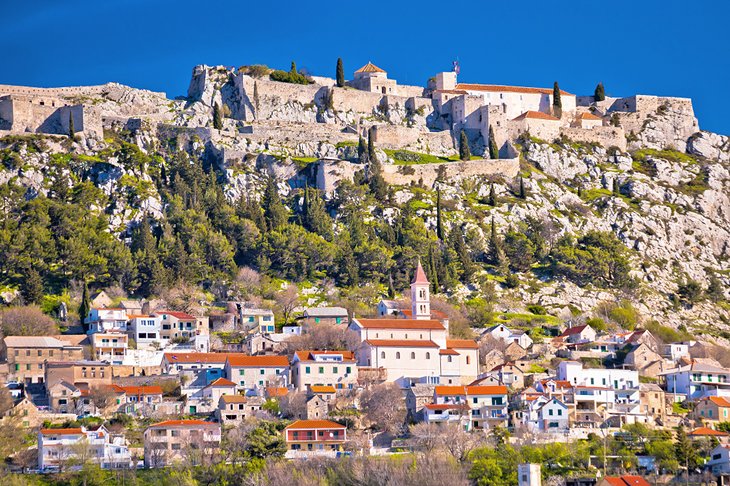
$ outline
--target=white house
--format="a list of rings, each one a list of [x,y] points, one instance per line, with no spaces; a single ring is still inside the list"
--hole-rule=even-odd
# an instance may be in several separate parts
[[[126,331],[128,319],[126,311],[121,308],[94,308],[90,310],[89,315],[83,320],[89,328],[88,334],[113,330]]]
[[[311,385],[330,385],[338,390],[346,390],[353,389],[357,383],[357,365],[352,351],[304,351],[296,352],[291,361],[292,383],[297,390],[304,391]]]
[[[558,337],[561,338],[565,341],[571,343],[585,343],[595,341],[597,332],[589,325],[582,325],[568,328]]]
[[[488,328],[484,331],[483,335],[490,335],[495,339],[500,340],[508,344],[513,343],[513,342],[519,344],[523,349],[527,349],[533,344],[533,340],[531,338],[525,331],[519,330],[512,330],[503,324],[499,324]]]
[[[532,400],[529,400],[526,404],[526,409],[523,414],[522,422],[531,432],[564,432],[569,429],[569,407],[560,400],[554,397],[540,396]]]
[[[662,350],[662,356],[672,361],[677,362],[681,358],[686,357],[690,357],[690,345],[687,343],[671,343],[664,346]]]
[[[495,426],[503,426],[507,424],[508,416],[508,388],[502,385],[490,386],[474,385],[476,386],[436,386],[434,393],[434,405],[446,405],[458,408],[448,408],[450,416],[454,410],[461,414],[460,406],[464,406],[463,412],[466,430],[489,428]],[[438,414],[433,414],[426,406],[426,420],[437,421],[442,420],[434,420]],[[454,420],[444,416],[448,420]],[[436,408],[434,412],[440,409]]]
[[[730,396],[730,370],[712,365],[693,361],[691,364],[673,369],[659,374],[659,376],[664,378],[667,392],[686,395],[688,399],[697,399],[706,396]]]
[[[562,361],[557,368],[557,380],[563,380],[568,382],[575,386],[588,386],[609,387],[616,390],[629,389],[638,389],[639,383],[639,379],[638,372],[634,370],[591,368],[584,368],[582,363],[574,361]]]
[[[124,437],[120,435],[112,436],[104,426],[93,429],[84,427],[76,428],[39,429],[37,441],[38,449],[38,468],[42,471],[58,469],[67,465],[81,454],[87,455],[91,461],[103,468],[127,468],[131,466],[131,457]]]
[[[710,453],[711,458],[704,466],[711,471],[715,475],[725,475],[730,474],[730,444],[720,444],[714,449]]]
[[[289,359],[285,356],[248,356],[235,354],[229,356],[225,364],[226,375],[230,381],[234,382],[239,388],[249,390],[260,389],[269,386],[288,386],[289,382]]]
[[[130,317],[127,329],[128,335],[137,343],[137,349],[145,349],[153,347],[155,342],[162,346],[161,330],[162,322],[161,316],[143,315],[134,315]]]

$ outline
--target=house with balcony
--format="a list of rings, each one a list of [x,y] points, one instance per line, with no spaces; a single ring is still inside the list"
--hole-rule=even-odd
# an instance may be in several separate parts
[[[486,429],[496,426],[506,426],[508,418],[508,387],[503,385],[489,386],[477,385],[471,386],[436,386],[434,392],[434,399],[433,403],[437,405],[465,406],[468,408],[464,422],[465,430]],[[432,414],[426,406],[426,420],[433,419],[437,414]],[[452,409],[461,414],[461,410],[449,408],[449,415],[452,415]],[[448,421],[452,421],[451,417],[444,417]]]
[[[235,394],[225,395],[220,396],[215,414],[218,421],[224,426],[235,426],[248,419],[256,417],[257,413],[261,411],[264,403],[264,398],[256,396],[246,396]]]
[[[119,412],[125,413],[131,415],[138,414],[147,416],[161,408],[163,401],[163,389],[159,386],[127,386],[111,385],[116,394],[115,400]]]
[[[237,394],[237,384],[225,378],[218,378],[205,386],[196,394],[192,396],[188,396],[187,406],[191,413],[207,413],[215,411],[217,409],[220,399],[224,396]]]
[[[147,349],[154,348],[156,343],[161,347],[163,343],[161,332],[162,330],[162,320],[161,316],[143,315],[133,315],[128,317],[130,317],[127,330],[128,336],[136,342],[137,349]]]
[[[347,439],[345,426],[328,420],[297,420],[285,428],[283,432],[288,451],[285,456],[289,458],[314,455],[325,455],[334,456],[337,452],[342,450],[343,446]]]
[[[239,389],[250,390],[262,389],[268,386],[288,386],[290,379],[289,359],[285,356],[250,356],[235,354],[229,354],[225,364],[225,372],[228,379],[236,384]]]
[[[691,400],[695,400],[707,396],[721,396],[730,397],[730,370],[710,364],[697,362],[693,360],[690,364],[673,369],[668,370],[659,374],[660,378],[664,380],[666,392],[684,395]]]
[[[0,352],[0,358],[7,362],[8,368],[8,381],[18,381],[26,384],[37,383],[43,383],[45,378],[45,361],[83,360],[84,355],[82,346],[63,340],[63,336],[56,337],[44,336],[7,336],[2,341],[2,348]]]
[[[119,330],[111,330],[107,331],[94,333],[90,336],[92,347],[92,359],[100,361],[104,361],[114,365],[121,365],[126,355],[128,347],[128,338],[127,334]]]
[[[221,438],[221,426],[217,423],[198,420],[169,420],[152,425],[144,431],[144,461],[145,467],[165,467],[186,460],[194,465],[207,464],[219,453]]]
[[[726,475],[730,475],[730,444],[720,444],[712,450],[710,454],[710,460],[705,464],[705,468],[709,470],[712,474],[717,476]]]
[[[351,351],[326,351],[306,350],[296,352],[291,361],[292,383],[297,390],[304,391],[311,385],[330,385],[339,390],[349,390],[355,387],[357,383],[357,366],[354,355]]]
[[[83,323],[88,327],[88,334],[117,330],[126,332],[128,319],[126,310],[121,308],[92,308]]]
[[[124,436],[111,434],[103,425],[97,428],[67,428],[49,429],[43,428],[39,430],[37,439],[38,453],[38,468],[42,471],[60,470],[71,464],[83,454],[89,460],[103,468],[107,469],[128,468],[132,466],[131,456]]]

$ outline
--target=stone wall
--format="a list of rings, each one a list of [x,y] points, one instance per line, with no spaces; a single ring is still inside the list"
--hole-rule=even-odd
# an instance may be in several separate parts
[[[117,85],[114,83],[109,83],[104,85],[66,87],[50,88],[43,88],[19,86],[0,84],[0,96],[8,94],[38,96],[60,97],[71,96],[98,95],[108,91]],[[162,92],[151,92],[155,94],[166,98],[166,93]]]
[[[446,179],[457,180],[472,177],[495,175],[507,178],[515,178],[519,172],[519,158],[512,159],[500,159],[494,160],[488,159],[432,164],[395,165],[387,164],[383,166],[383,176],[387,183],[397,185],[407,185],[413,183],[418,183],[421,179],[427,187],[433,187],[440,171],[444,171]]]
[[[374,125],[372,130],[374,141],[379,148],[390,149],[408,149],[419,152],[445,156],[452,155],[456,153],[454,142],[449,131],[431,132],[425,132],[419,129],[396,125]]]
[[[627,144],[624,129],[621,127],[603,126],[587,129],[572,127],[564,127],[560,129],[560,133],[573,141],[589,143],[597,143],[607,147],[615,146],[626,152]]]
[[[354,174],[364,168],[363,164],[358,164],[342,160],[325,159],[318,162],[316,169],[316,184],[318,189],[322,191],[327,195],[331,195],[336,188],[340,180],[344,180],[353,181]]]

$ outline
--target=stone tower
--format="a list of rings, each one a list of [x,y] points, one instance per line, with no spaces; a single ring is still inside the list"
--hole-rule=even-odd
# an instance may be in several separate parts
[[[411,285],[412,315],[412,319],[431,319],[430,302],[429,290],[430,285],[419,259],[418,265]]]

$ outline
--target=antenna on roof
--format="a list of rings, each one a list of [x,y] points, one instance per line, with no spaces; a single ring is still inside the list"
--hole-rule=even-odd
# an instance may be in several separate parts
[[[453,72],[454,72],[458,75],[460,72],[460,64],[457,56],[457,59],[453,61]]]

